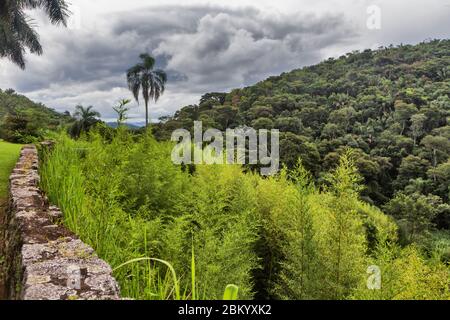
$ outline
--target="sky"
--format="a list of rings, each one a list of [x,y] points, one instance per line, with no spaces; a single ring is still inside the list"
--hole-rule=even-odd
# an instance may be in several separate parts
[[[375,49],[381,46],[418,43],[430,39],[448,39],[450,35],[450,0],[276,0],[233,0],[221,1],[181,0],[68,0],[72,14],[67,28],[51,25],[41,11],[29,11],[34,26],[40,35],[44,51],[42,56],[27,54],[27,68],[23,71],[5,59],[0,60],[0,89],[11,88],[35,101],[41,102],[58,111],[73,111],[76,105],[91,105],[102,114],[102,120],[112,121],[116,118],[112,109],[120,98],[133,98],[126,86],[126,70],[139,61],[139,53],[148,52],[156,58],[158,68],[164,69],[168,74],[167,90],[157,104],[150,104],[150,116],[155,122],[160,116],[170,115],[183,106],[197,103],[202,94],[209,92],[224,92],[256,83],[270,76],[317,63],[330,57],[337,57],[353,50]],[[129,122],[138,123],[144,120],[144,106],[133,101]]]

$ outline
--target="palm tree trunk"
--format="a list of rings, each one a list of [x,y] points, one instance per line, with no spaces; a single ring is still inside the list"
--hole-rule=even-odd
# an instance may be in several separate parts
[[[147,128],[149,123],[148,114],[148,101],[145,101],[146,117],[146,126]]]
[[[437,166],[437,150],[435,149],[433,149],[433,167],[436,168]]]

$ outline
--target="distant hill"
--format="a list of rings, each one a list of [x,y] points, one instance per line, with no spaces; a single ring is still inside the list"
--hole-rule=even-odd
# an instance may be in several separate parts
[[[136,130],[142,128],[143,126],[131,123],[125,123],[124,125],[128,128],[132,130]],[[107,125],[112,128],[117,128],[117,126],[118,126],[116,122],[106,122]]]
[[[62,114],[40,103],[37,103],[22,95],[16,93],[14,90],[10,89],[4,91],[0,89],[0,138],[10,141],[26,143],[38,138],[47,130],[54,130],[60,126],[72,121],[73,120],[69,114]]]
[[[449,202],[450,168],[450,96],[450,40],[436,40],[417,45],[405,45],[385,47],[375,51],[369,49],[362,52],[352,52],[335,59],[331,58],[321,63],[275,76],[249,87],[234,90],[228,93],[210,93],[203,96],[199,104],[182,108],[171,117],[165,117],[160,124],[154,126],[155,134],[159,139],[169,139],[172,131],[177,128],[192,130],[193,121],[202,120],[204,129],[211,127],[221,129],[246,125],[258,129],[281,129],[281,161],[292,168],[300,157],[305,167],[312,172],[319,182],[323,180],[325,172],[336,165],[338,157],[346,147],[353,147],[359,171],[363,175],[366,188],[363,193],[368,201],[381,205],[386,203],[396,194],[400,192],[411,194],[433,194],[439,196],[443,202]],[[444,218],[450,224],[450,212]]]

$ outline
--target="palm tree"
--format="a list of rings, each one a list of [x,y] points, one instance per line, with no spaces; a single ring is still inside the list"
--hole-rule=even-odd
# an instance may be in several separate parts
[[[79,137],[81,133],[89,131],[92,126],[99,122],[99,118],[101,117],[100,113],[94,110],[92,105],[86,108],[81,105],[77,105],[75,108],[74,116],[77,120],[73,125],[70,130],[71,135],[75,137]]]
[[[31,25],[32,20],[25,14],[25,10],[36,9],[43,9],[49,17],[51,23],[58,25],[59,24],[67,25],[67,19],[70,13],[68,9],[68,4],[63,0],[0,0],[0,57],[7,57],[21,68],[25,69],[25,61],[24,57],[25,49],[28,48],[31,53],[41,55],[43,51],[38,35]]]
[[[127,80],[129,88],[137,102],[139,103],[139,94],[141,90],[145,102],[146,116],[146,127],[149,123],[148,116],[148,104],[150,100],[154,100],[156,103],[165,90],[165,85],[167,81],[167,74],[162,70],[158,69],[154,71],[155,59],[148,54],[141,54],[140,56],[141,62],[130,68],[127,72]]]

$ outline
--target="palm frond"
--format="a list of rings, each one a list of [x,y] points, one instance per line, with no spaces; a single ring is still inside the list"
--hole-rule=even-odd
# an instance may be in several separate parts
[[[40,55],[44,52],[39,41],[39,36],[36,31],[32,28],[31,24],[32,20],[26,16],[22,11],[18,11],[14,13],[11,23],[12,32],[16,34],[19,41],[20,41],[29,49],[31,53],[34,53]]]
[[[155,64],[155,60],[153,57],[146,53],[142,54],[141,53],[140,57],[142,61],[143,66],[148,70],[152,70],[153,69]]]
[[[26,47],[32,53],[40,55],[43,51],[37,32],[33,28],[33,21],[25,14],[25,10],[41,8],[46,12],[52,24],[61,24],[66,25],[70,13],[67,2],[63,0],[0,0],[0,57],[6,57],[23,69],[25,68],[25,61],[24,56]]]
[[[22,6],[25,9],[33,9],[40,8],[44,10],[47,14],[52,24],[63,24],[65,27],[67,24],[67,20],[71,13],[69,9],[68,3],[64,0],[21,0]]]
[[[155,63],[155,59],[147,53],[140,54],[141,63],[138,64],[130,68],[127,72],[127,80],[129,88],[137,102],[139,103],[139,94],[142,90],[142,95],[144,99],[146,107],[146,123],[148,123],[148,103],[151,99],[157,102],[165,90],[165,84],[167,81],[167,75],[162,69],[153,70]]]

